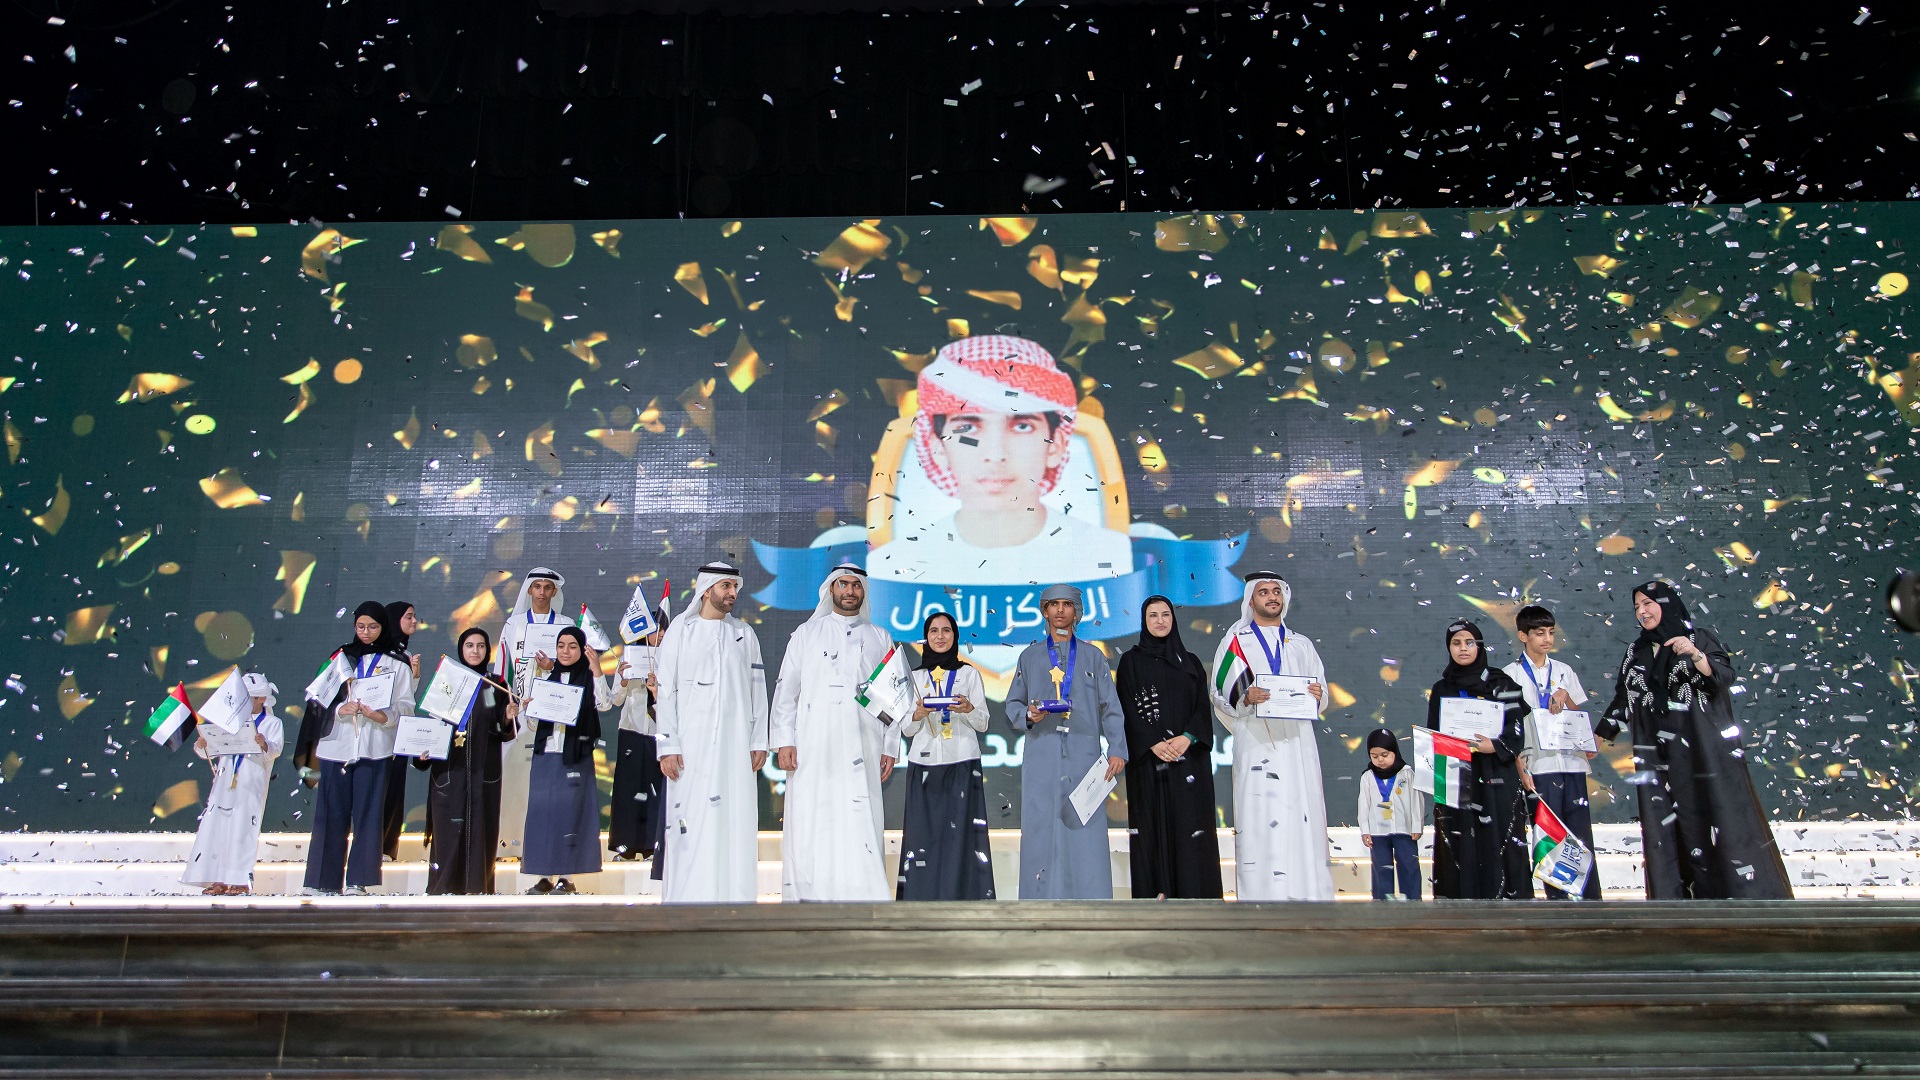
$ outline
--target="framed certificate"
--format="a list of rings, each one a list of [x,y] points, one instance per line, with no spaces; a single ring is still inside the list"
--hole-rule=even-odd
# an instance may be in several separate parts
[[[1260,718],[1312,721],[1318,718],[1318,703],[1307,690],[1312,680],[1304,676],[1272,675],[1255,675],[1255,686],[1269,691],[1269,699],[1255,707],[1255,715]]]
[[[206,741],[209,758],[235,754],[261,754],[265,752],[255,739],[256,730],[252,724],[246,724],[239,730],[231,733],[206,726],[198,730],[199,737]]]
[[[389,671],[362,678],[352,680],[348,698],[372,710],[384,711],[391,707],[396,673]]]
[[[409,758],[426,757],[435,760],[445,760],[449,754],[454,725],[428,715],[411,715],[401,718],[396,732],[393,750],[394,756]]]
[[[1449,697],[1442,699],[1440,709],[1440,729],[1442,733],[1470,740],[1483,735],[1490,739],[1498,739],[1504,731],[1504,706],[1498,702],[1474,698]]]
[[[574,624],[570,622],[556,622],[551,624],[545,623],[523,624],[520,642],[520,658],[530,660],[536,658],[537,654],[544,653],[549,659],[557,656],[557,641],[560,631]]]
[[[542,680],[533,683],[524,714],[531,720],[537,722],[544,721],[571,727],[577,721],[585,687]]]
[[[1532,713],[1540,750],[1563,752],[1582,751],[1596,751],[1597,747],[1588,712],[1566,709],[1557,714],[1537,709]]]

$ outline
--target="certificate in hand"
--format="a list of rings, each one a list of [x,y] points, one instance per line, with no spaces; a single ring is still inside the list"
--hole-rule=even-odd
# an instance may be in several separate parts
[[[1556,714],[1543,710],[1535,710],[1533,714],[1540,749],[1544,751],[1598,751],[1588,712],[1573,710],[1564,710]]]
[[[569,726],[574,725],[577,720],[585,687],[543,680],[534,682],[527,703],[525,714],[532,721],[542,721]]]
[[[1469,740],[1483,735],[1490,739],[1498,739],[1504,731],[1504,706],[1498,702],[1474,698],[1449,697],[1442,699],[1440,709],[1441,733]]]
[[[623,648],[623,661],[629,669],[630,677],[643,680],[646,675],[654,673],[655,668],[657,647],[644,645],[628,645]]]
[[[1257,687],[1267,690],[1271,696],[1264,702],[1256,706],[1255,713],[1258,718],[1314,721],[1318,718],[1318,703],[1307,690],[1312,680],[1304,676],[1272,675],[1255,675],[1255,683]]]
[[[388,709],[392,702],[396,673],[390,671],[352,680],[349,698],[371,710],[384,711]]]
[[[1104,755],[1096,759],[1092,767],[1070,794],[1069,801],[1083,825],[1087,824],[1100,809],[1109,794],[1116,787],[1116,780],[1106,778],[1107,759]]]
[[[543,623],[526,624],[522,626],[522,635],[520,641],[520,659],[534,660],[537,654],[544,653],[549,659],[557,656],[557,639],[560,631],[571,626],[571,622],[556,622],[551,624]]]
[[[454,725],[428,715],[412,715],[401,718],[396,731],[393,752],[396,757],[410,758],[425,757],[435,760],[444,760],[448,757]]]
[[[199,736],[206,741],[209,758],[235,754],[260,754],[265,752],[256,740],[256,730],[252,724],[246,724],[233,733],[209,727],[199,728]]]

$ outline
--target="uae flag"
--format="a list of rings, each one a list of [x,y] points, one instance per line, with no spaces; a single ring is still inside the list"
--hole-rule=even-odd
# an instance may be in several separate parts
[[[1417,725],[1413,730],[1415,789],[1431,794],[1436,804],[1457,808],[1461,805],[1461,791],[1471,752],[1470,744],[1465,740]]]
[[[1229,641],[1228,648],[1215,673],[1215,692],[1235,707],[1240,706],[1253,683],[1251,668],[1241,648],[1239,635],[1235,634]]]
[[[145,728],[146,735],[156,743],[170,750],[176,750],[192,736],[196,727],[196,719],[183,684],[177,684],[150,717]]]
[[[1592,852],[1579,839],[1571,834],[1544,801],[1535,801],[1532,860],[1536,879],[1560,889],[1576,898],[1582,894],[1593,865]]]
[[[601,624],[591,612],[587,604],[583,603],[580,610],[579,626],[585,636],[587,646],[597,652],[604,652],[611,648],[611,642]]]

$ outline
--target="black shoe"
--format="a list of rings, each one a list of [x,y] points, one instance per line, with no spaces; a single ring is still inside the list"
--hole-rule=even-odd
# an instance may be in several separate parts
[[[534,885],[525,892],[529,895],[545,895],[555,891],[555,886],[551,879],[543,877]]]
[[[551,890],[554,895],[570,895],[577,894],[578,890],[574,883],[569,879],[565,878],[561,878]]]

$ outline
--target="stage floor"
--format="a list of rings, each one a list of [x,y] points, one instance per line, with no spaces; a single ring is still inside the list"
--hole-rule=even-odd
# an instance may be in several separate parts
[[[202,902],[198,889],[179,882],[193,838],[190,833],[13,833],[0,836],[0,897],[14,902],[41,903],[83,898],[180,897]],[[1859,821],[1818,823],[1782,822],[1773,827],[1798,898],[1805,899],[1920,899],[1920,823]],[[530,903],[657,903],[660,885],[650,878],[650,863],[603,860],[604,872],[574,879],[584,893],[571,897],[526,897]],[[1631,825],[1602,825],[1596,829],[1597,867],[1608,900],[1643,900],[1638,829]],[[262,836],[254,899],[298,897],[308,836],[281,833]],[[1331,870],[1339,900],[1370,900],[1369,861],[1356,828],[1329,829]],[[387,864],[377,899],[424,898],[427,868],[419,834],[406,834],[398,861]],[[1017,895],[1020,834],[1015,830],[995,830],[991,835],[998,895],[1010,901]],[[759,843],[759,893],[764,902],[781,898],[780,834],[761,833]],[[1131,897],[1126,829],[1109,832],[1116,898]],[[509,900],[533,883],[521,879],[516,861],[502,861],[496,869],[497,889]],[[1220,830],[1222,886],[1231,898],[1235,886],[1232,830]],[[887,833],[889,870],[898,857],[900,835]],[[1423,855],[1431,853],[1431,829],[1423,836]],[[360,902],[364,899],[341,897],[327,902]]]

